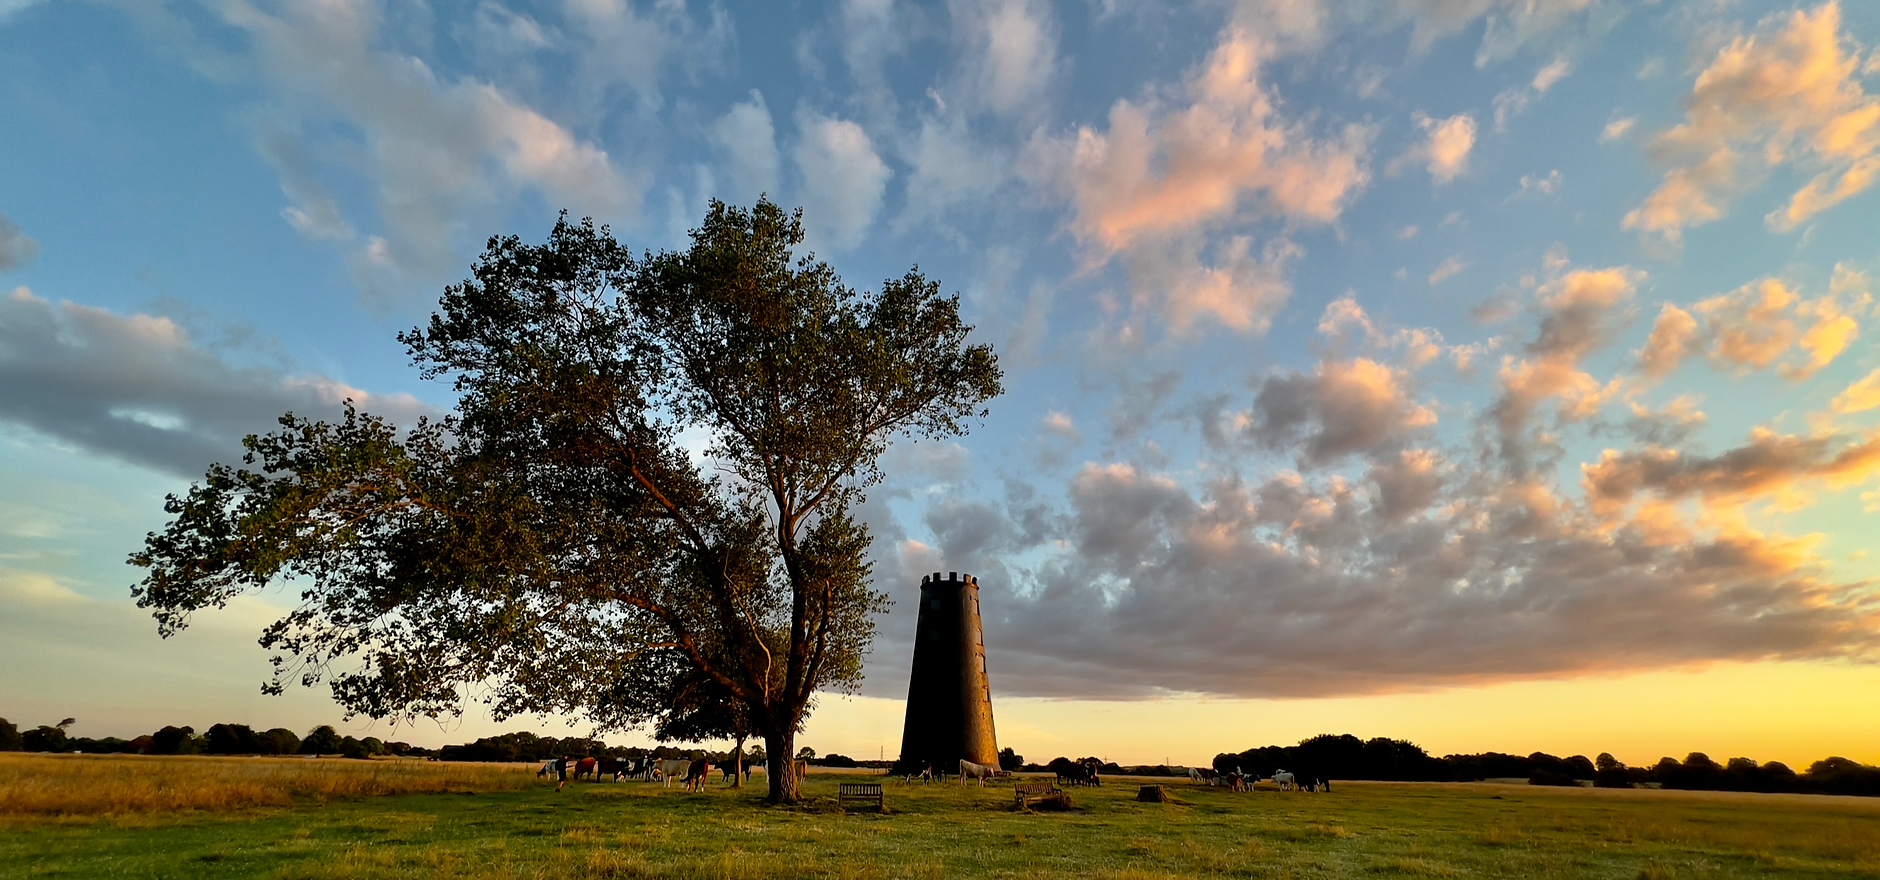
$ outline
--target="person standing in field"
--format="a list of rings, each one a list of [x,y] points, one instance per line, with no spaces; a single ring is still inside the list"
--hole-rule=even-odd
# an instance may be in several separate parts
[[[554,769],[558,778],[557,792],[561,791],[567,779],[568,771],[568,766],[572,756],[564,754],[557,759],[554,763]]]

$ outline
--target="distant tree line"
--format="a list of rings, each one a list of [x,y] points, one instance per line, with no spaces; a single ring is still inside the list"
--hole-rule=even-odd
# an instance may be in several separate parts
[[[68,717],[55,725],[43,725],[24,731],[6,719],[0,717],[0,751],[107,753],[167,755],[191,754],[224,755],[326,755],[360,758],[383,756],[429,756],[432,751],[402,742],[386,742],[376,737],[341,736],[330,724],[311,729],[304,738],[285,727],[256,732],[250,725],[217,723],[199,736],[192,726],[165,726],[156,731],[127,740],[117,737],[92,738],[68,736],[67,730],[76,720]]]
[[[468,744],[444,746],[437,750],[436,758],[448,761],[498,762],[544,761],[565,755],[637,759],[647,757],[658,759],[706,759],[716,765],[732,760],[732,752],[662,745],[650,748],[610,745],[599,739],[577,737],[559,738],[526,732],[513,732],[478,739]],[[847,768],[866,767],[886,767],[892,762],[856,759],[834,753],[819,757],[814,749],[806,746],[798,750],[797,758],[818,766]],[[762,744],[756,744],[745,750],[744,762],[761,766],[767,759]]]
[[[653,750],[620,746],[610,746],[598,739],[575,737],[559,738],[526,732],[513,732],[478,739],[468,744],[446,745],[437,750],[437,758],[448,761],[496,762],[543,761],[566,755],[625,758],[640,758],[650,755],[660,758],[693,757],[690,753],[666,747]]]
[[[1236,771],[1265,778],[1280,769],[1291,771],[1300,779],[1407,781],[1478,781],[1490,779],[1524,779],[1535,785],[1592,785],[1602,787],[1661,787],[1665,789],[1818,793],[1880,796],[1880,767],[1864,765],[1841,756],[1816,761],[1800,774],[1780,762],[1759,763],[1749,758],[1732,758],[1721,765],[1703,753],[1693,752],[1681,761],[1668,756],[1648,767],[1628,767],[1606,752],[1591,760],[1581,754],[1563,758],[1538,751],[1525,756],[1492,752],[1434,757],[1412,742],[1381,737],[1363,741],[1352,735],[1323,734],[1290,746],[1264,746],[1215,756],[1212,767],[1221,772]]]

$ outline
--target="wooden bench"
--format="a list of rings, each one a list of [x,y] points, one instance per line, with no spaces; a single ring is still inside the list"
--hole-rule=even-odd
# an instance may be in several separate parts
[[[838,797],[839,805],[845,812],[850,805],[873,805],[878,812],[885,812],[885,799],[882,785],[877,783],[840,783]]]
[[[1055,802],[1061,804],[1066,803],[1066,794],[1051,781],[1038,781],[1034,782],[1015,782],[1015,809],[1026,810],[1032,803]]]

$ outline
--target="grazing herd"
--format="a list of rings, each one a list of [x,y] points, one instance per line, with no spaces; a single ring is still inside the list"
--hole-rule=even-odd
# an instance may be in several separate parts
[[[1101,764],[1096,758],[1086,758],[1082,760],[1058,765],[1056,772],[1059,786],[1081,786],[1088,785],[1097,786],[1102,784],[1098,774]]]
[[[682,759],[587,757],[564,756],[561,760],[551,759],[544,762],[536,774],[538,778],[554,775],[563,780],[570,776],[577,781],[585,779],[597,781],[606,776],[617,782],[626,779],[657,781],[667,788],[677,779],[687,791],[703,791],[706,776],[712,771],[712,764],[706,759]],[[720,764],[724,780],[728,785],[737,773],[733,763]],[[806,773],[807,763],[799,761],[796,769],[800,779]],[[747,780],[751,773],[751,764],[746,764],[744,770]]]
[[[1207,768],[1188,768],[1187,773],[1192,782],[1203,785],[1227,787],[1232,791],[1251,791],[1254,784],[1261,780],[1256,776],[1244,775],[1236,770],[1223,772]],[[1331,791],[1329,781],[1316,778],[1306,783],[1298,782],[1294,773],[1279,769],[1267,778],[1280,791],[1294,791],[1327,792]]]
[[[566,778],[599,780],[606,775],[616,782],[629,778],[660,782],[667,789],[676,778],[687,792],[702,792],[713,765],[706,759],[682,759],[587,757],[566,756],[546,761],[537,772],[538,779],[553,774],[565,782]],[[1225,787],[1232,791],[1250,791],[1258,781],[1270,781],[1280,791],[1330,792],[1330,782],[1319,777],[1301,783],[1294,773],[1280,769],[1264,779],[1234,770],[1225,771],[1197,767],[1185,769],[1190,780],[1197,785]],[[1099,771],[1102,765],[1095,757],[1076,761],[1060,760],[1052,762],[1058,786],[1102,785]],[[959,785],[964,786],[969,778],[982,787],[987,779],[1013,775],[997,766],[980,764],[961,759],[957,766]],[[910,769],[903,773],[903,782],[944,780],[946,769],[927,764],[916,771]],[[808,761],[796,760],[791,767],[799,781],[807,777]],[[725,783],[730,784],[737,772],[730,763],[719,764]],[[752,766],[743,767],[748,780]]]

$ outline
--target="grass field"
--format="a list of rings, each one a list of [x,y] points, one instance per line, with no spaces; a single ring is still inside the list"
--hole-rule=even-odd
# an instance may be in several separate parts
[[[807,782],[808,806],[786,810],[762,807],[760,787],[691,794],[646,783],[572,783],[560,794],[522,767],[269,759],[48,757],[0,755],[0,877],[528,878],[999,877],[1366,877],[1649,878],[1880,877],[1880,800],[1812,796],[1562,789],[1509,785],[1341,783],[1334,794],[1239,793],[1170,784],[1176,804],[1136,803],[1137,780],[1109,779],[1104,787],[1073,789],[1071,812],[1012,813],[1010,787],[887,786],[889,814],[839,814],[832,803],[836,782],[857,777],[818,773]],[[52,808],[52,791],[121,783],[120,776],[164,778],[171,806],[77,809],[98,799],[72,791],[73,808]],[[277,798],[212,794],[268,780],[286,788]]]

